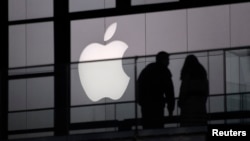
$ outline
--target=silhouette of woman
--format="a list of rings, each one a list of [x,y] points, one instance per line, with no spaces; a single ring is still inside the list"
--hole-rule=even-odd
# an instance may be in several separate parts
[[[178,105],[180,107],[181,111],[181,126],[189,126],[206,125],[207,121],[206,120],[206,102],[208,94],[208,82],[206,70],[204,68],[199,62],[196,56],[192,55],[188,55],[185,60],[184,65],[181,72],[181,85],[179,98]]]

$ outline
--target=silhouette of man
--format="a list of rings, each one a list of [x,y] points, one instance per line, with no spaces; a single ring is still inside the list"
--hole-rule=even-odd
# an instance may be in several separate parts
[[[188,55],[185,60],[182,70],[181,75],[181,82],[182,80],[180,91],[178,106],[180,107],[181,111],[181,126],[190,126],[205,125],[207,124],[206,117],[206,102],[208,94],[208,82],[206,70],[204,68],[199,62],[196,56],[192,55]]]
[[[166,103],[167,103],[168,113],[169,111],[169,116],[172,116],[173,111],[175,102],[174,95],[173,85],[171,77],[172,77],[170,70],[168,69],[169,61],[169,54],[165,52],[161,52],[157,54],[156,58],[156,62],[147,65],[141,73],[138,79],[138,100],[140,107],[141,105],[142,120],[142,124],[144,129],[155,128],[163,128],[164,126],[164,108]]]

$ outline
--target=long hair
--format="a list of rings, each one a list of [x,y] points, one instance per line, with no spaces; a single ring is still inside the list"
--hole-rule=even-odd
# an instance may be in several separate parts
[[[206,71],[202,65],[201,65],[196,56],[192,55],[188,55],[185,60],[183,67],[181,71],[181,75],[180,79],[182,80],[186,77],[185,76],[189,75],[190,77],[202,79],[207,79],[207,75]]]

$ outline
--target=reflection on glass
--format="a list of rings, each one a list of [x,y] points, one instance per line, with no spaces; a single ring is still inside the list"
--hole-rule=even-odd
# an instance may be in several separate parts
[[[243,109],[241,110],[246,111],[250,111],[250,94],[244,94],[242,97],[243,102],[242,100],[243,104]]]
[[[249,103],[248,105],[249,100],[249,96],[248,92],[250,91],[250,75],[249,77],[250,69],[250,50],[248,49],[240,49],[236,50],[230,50],[226,52],[226,81],[227,93],[233,93],[237,95],[227,96],[227,107],[228,111],[240,111],[249,110]]]
[[[240,111],[241,109],[241,103],[242,103],[240,95],[230,95],[228,96],[227,97],[227,111],[230,111],[228,112],[233,111]]]
[[[211,95],[214,94],[223,94],[224,92],[224,71],[223,52],[219,51],[221,52],[213,52],[209,54],[209,86],[210,90],[209,91]]]
[[[209,110],[210,108],[210,113],[223,112],[224,112],[224,97],[222,96],[213,96],[215,97],[210,97],[209,100],[210,104],[208,105],[210,105]]]
[[[129,103],[127,104],[117,104],[116,107],[116,118],[119,120],[131,119],[135,119],[135,104],[133,103]]]

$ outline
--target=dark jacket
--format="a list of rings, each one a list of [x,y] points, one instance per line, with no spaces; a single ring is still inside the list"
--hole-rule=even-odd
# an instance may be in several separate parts
[[[171,73],[167,67],[158,63],[152,63],[147,66],[146,67],[141,73],[138,80],[138,101],[141,106],[148,106],[158,108],[164,108],[164,107],[167,102],[168,106],[168,110],[172,112],[173,111],[175,102],[174,97],[174,92],[173,85],[171,77],[172,77]]]

